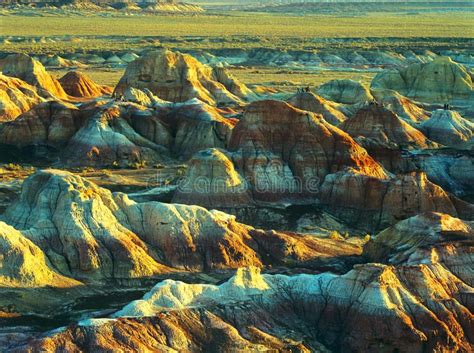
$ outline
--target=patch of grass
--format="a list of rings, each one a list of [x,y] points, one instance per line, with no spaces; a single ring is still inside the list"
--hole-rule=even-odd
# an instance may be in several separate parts
[[[128,164],[128,168],[133,169],[143,169],[145,168],[147,164],[146,161],[142,160],[140,161],[131,162]]]
[[[341,70],[335,71],[329,70],[325,71],[287,70],[283,70],[277,67],[266,68],[229,68],[229,71],[242,82],[249,85],[258,85],[275,88],[281,91],[291,92],[295,91],[297,87],[307,86],[316,87],[332,79],[353,79],[369,85],[375,73],[373,72],[357,72],[348,70],[346,71]],[[79,70],[86,73],[98,84],[115,87],[123,74],[125,68],[112,69],[92,68],[84,68]],[[50,70],[48,71],[58,78],[66,74],[69,70],[65,69],[59,70]]]
[[[364,37],[455,37],[472,36],[474,32],[471,14],[455,13],[448,13],[413,15],[403,15],[376,13],[365,16],[353,17],[313,15],[304,16],[258,13],[236,13],[232,12],[194,16],[135,16],[131,17],[65,16],[44,17],[6,16],[2,18],[0,32],[5,36],[11,35],[30,36],[71,35],[77,36],[96,35],[135,36],[196,36],[219,37],[228,35],[310,37],[338,38],[343,37],[355,38]]]
[[[345,71],[341,70],[336,71],[332,70],[323,71],[315,70],[310,71],[302,70],[283,70],[277,67],[271,68],[246,68],[242,69],[232,68],[228,70],[243,83],[250,85],[260,85],[275,88],[281,91],[285,91],[292,92],[296,90],[296,87],[304,87],[309,86],[314,88],[332,79],[352,79],[369,85],[375,73],[373,72],[357,72],[349,70]]]
[[[147,15],[106,17],[95,15],[67,15],[59,13],[55,16],[3,16],[0,22],[0,32],[3,37],[14,36],[24,36],[33,38],[63,36],[72,36],[69,38],[57,39],[53,42],[34,43],[30,41],[5,43],[0,44],[0,50],[11,51],[50,52],[65,52],[99,50],[124,50],[132,48],[165,45],[171,48],[175,46],[183,49],[275,47],[289,49],[307,49],[323,47],[327,45],[369,47],[377,46],[376,39],[385,38],[391,40],[383,45],[398,46],[416,37],[428,47],[433,38],[445,38],[444,44],[453,45],[448,38],[474,38],[474,26],[472,26],[472,14],[467,12],[443,13],[434,13],[413,15],[386,13],[372,13],[365,16],[344,16],[312,15],[302,16],[282,14],[229,12],[192,16],[180,16]],[[344,42],[335,44],[324,40],[328,38],[348,39]]]

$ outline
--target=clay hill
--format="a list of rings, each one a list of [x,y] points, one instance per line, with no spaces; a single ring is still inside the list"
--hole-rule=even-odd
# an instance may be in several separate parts
[[[420,125],[420,129],[431,139],[447,146],[451,146],[463,143],[472,139],[474,132],[474,124],[468,120],[463,118],[458,112],[451,110],[443,110],[439,109],[434,111],[431,117]]]
[[[336,126],[347,119],[347,118],[341,110],[338,104],[331,101],[325,99],[311,92],[300,92],[292,96],[286,101],[293,106],[299,109],[309,111],[318,114],[322,115],[326,121]]]
[[[94,82],[91,78],[84,74],[80,72],[76,71],[70,71],[58,80],[66,93],[71,96],[76,97],[92,98],[112,94],[113,89],[111,87],[99,85]]]
[[[323,84],[316,89],[316,93],[328,100],[339,103],[348,104],[366,103],[372,101],[373,98],[368,88],[361,83],[353,80],[347,79],[341,79],[337,80],[331,80]]]
[[[21,149],[33,146],[45,146],[52,149],[51,153],[59,156],[64,164],[71,165],[108,166],[115,164],[124,166],[143,161],[150,163],[166,161],[171,155],[178,158],[188,158],[201,149],[212,147],[226,147],[234,122],[223,117],[217,109],[197,100],[148,109],[129,102],[121,103],[110,101],[92,101],[81,105],[80,109],[71,104],[51,101],[40,104],[20,116],[14,121],[0,125],[0,142],[9,149]]]
[[[252,103],[248,105],[242,117],[233,130],[229,143],[229,150],[233,152],[233,160],[237,168],[255,189],[254,198],[264,201],[276,201],[294,197],[300,200],[307,198],[314,198],[314,191],[310,187],[318,185],[326,175],[350,167],[356,168],[365,174],[383,178],[386,174],[384,170],[347,134],[327,122],[319,115],[297,109],[286,103],[279,101],[265,100]]]
[[[42,102],[42,98],[37,93],[34,87],[19,79],[0,74],[0,122],[5,121],[13,120],[21,114],[29,110],[34,106]]]
[[[0,61],[0,71],[2,71],[4,75],[15,77],[20,79],[35,87],[40,95],[47,97],[51,96],[57,99],[63,99],[67,98],[67,95],[59,82],[47,72],[42,64],[25,54],[11,54]]]
[[[442,212],[462,219],[473,220],[474,214],[474,206],[457,198],[429,180],[424,172],[413,172],[399,175],[386,179],[375,178],[353,170],[346,170],[327,176],[321,186],[319,197],[321,203],[327,211],[340,219],[370,231],[379,230],[406,218],[425,212]]]
[[[126,89],[130,87],[141,89],[148,89],[155,95],[162,99],[173,102],[181,102],[196,98],[206,103],[213,105],[220,103],[230,104],[239,103],[251,96],[252,92],[245,86],[232,77],[222,68],[215,69],[202,64],[190,55],[163,49],[163,50],[149,52],[129,64],[124,74],[114,91],[115,96],[122,96]]]
[[[238,270],[234,277],[219,285],[209,284],[192,284],[171,280],[162,281],[141,299],[131,302],[109,318],[84,320],[29,342],[16,352],[47,350],[81,349],[92,350],[125,350],[134,349],[167,351],[171,349],[192,352],[202,352],[202,345],[216,347],[223,351],[238,349],[248,352],[265,350],[306,352],[334,350],[341,351],[416,351],[420,350],[470,352],[473,347],[472,337],[473,323],[469,297],[474,289],[470,285],[473,281],[472,272],[459,265],[473,262],[470,248],[474,235],[471,226],[459,219],[436,213],[428,213],[405,220],[375,236],[367,245],[364,254],[379,263],[360,264],[341,276],[329,273],[291,275],[293,276],[263,274],[253,267]],[[301,340],[303,331],[305,339]]]
[[[318,202],[323,209],[343,221],[371,231],[378,230],[421,212],[436,211],[467,219],[473,219],[473,206],[458,199],[427,179],[426,173],[420,172],[407,173],[400,175],[390,174],[345,132],[326,122],[321,116],[297,109],[281,101],[260,101],[249,104],[244,114],[231,133],[227,152],[208,151],[197,153],[191,161],[191,167],[178,187],[175,198],[176,202],[191,204],[201,203],[209,207],[219,207],[225,210],[268,205],[302,204]],[[390,132],[383,136],[394,140],[391,144],[379,143],[379,157],[384,157],[383,152],[391,157],[390,148],[400,151],[399,144],[412,142],[414,148],[421,148],[431,143],[422,134],[382,107],[371,105],[362,110],[359,116],[347,120],[343,125],[354,119],[372,119],[361,125],[369,129],[364,133],[371,134],[371,123],[377,132],[385,127]],[[252,202],[244,205],[250,196]]]
[[[358,255],[360,247],[330,239],[319,241],[309,236],[291,233],[258,230],[237,222],[234,217],[218,211],[209,211],[201,207],[154,202],[136,203],[120,192],[115,194],[71,173],[57,170],[44,170],[35,173],[24,182],[19,199],[7,208],[0,223],[0,249],[11,255],[1,259],[0,276],[1,283],[6,285],[31,287],[47,285],[52,287],[75,286],[80,281],[85,284],[98,283],[107,279],[125,279],[150,277],[173,271],[207,271],[245,266],[282,265],[289,261],[294,265],[317,266],[317,260],[342,255]]]
[[[393,112],[399,117],[408,123],[413,125],[428,119],[429,117],[429,112],[420,104],[406,97],[395,91],[386,89],[372,89],[371,92],[377,102]]]
[[[473,91],[473,86],[472,77],[469,71],[463,66],[453,61],[448,57],[438,57],[429,63],[417,64],[412,64],[407,67],[394,70],[386,70],[376,75],[372,81],[371,88],[377,89],[379,88],[395,90],[401,94],[413,99],[425,102],[441,104],[453,101],[468,101],[472,99]]]
[[[396,114],[381,105],[375,104],[370,104],[365,107],[358,110],[354,117],[347,120],[339,126],[342,130],[346,132],[354,138],[361,137],[374,140],[379,144],[393,145],[404,148],[415,148],[422,149],[436,146],[436,144],[430,141],[418,130],[414,128],[404,121],[399,118]]]
[[[176,203],[193,204],[198,204],[210,208],[224,208],[230,205],[233,207],[249,207],[253,202],[249,187],[246,181],[236,170],[230,158],[229,153],[223,150],[214,148],[203,150],[195,154],[189,163],[189,167],[185,177],[179,184],[172,201]]]
[[[3,73],[0,76],[0,102],[4,111],[2,120],[12,120],[21,114],[27,112],[45,99],[52,99],[58,101],[80,102],[102,96],[109,96],[112,92],[112,88],[105,86],[98,85],[85,74],[75,71],[69,72],[59,80],[50,75],[40,62],[24,54],[11,54],[0,61],[0,69]]]
[[[411,169],[404,157],[405,150],[421,150],[429,148],[437,148],[438,144],[430,140],[420,131],[410,125],[384,106],[374,102],[357,110],[356,114],[344,122],[339,127],[350,135],[369,152],[369,154],[373,157],[391,172],[399,173]]]

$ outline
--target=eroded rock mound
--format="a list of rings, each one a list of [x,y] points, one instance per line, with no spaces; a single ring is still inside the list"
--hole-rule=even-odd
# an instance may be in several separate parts
[[[357,225],[372,231],[376,231],[395,223],[400,220],[413,216],[420,213],[433,211],[445,213],[452,216],[470,220],[474,219],[474,206],[460,200],[446,192],[439,186],[430,182],[424,172],[415,172],[386,179],[375,178],[353,170],[347,170],[327,176],[322,185],[320,196],[321,201],[331,213],[355,226]]]
[[[339,109],[338,105],[335,103],[327,100],[311,92],[299,92],[289,99],[287,102],[297,108],[303,110],[309,111],[323,116],[325,120],[334,125],[338,125],[347,119],[347,118]]]
[[[68,347],[105,347],[109,349],[135,347],[144,348],[152,344],[155,349],[174,349],[198,352],[203,350],[195,345],[196,339],[207,344],[217,344],[213,339],[215,330],[221,335],[219,349],[253,351],[258,349],[247,342],[260,343],[259,349],[283,349],[281,342],[285,336],[286,349],[302,351],[326,351],[326,346],[332,350],[351,351],[385,350],[390,351],[450,351],[469,352],[473,348],[472,336],[473,324],[469,296],[474,289],[446,268],[443,260],[433,259],[427,263],[421,259],[392,266],[380,264],[357,265],[345,275],[324,274],[287,276],[262,274],[255,268],[240,269],[234,277],[220,285],[192,284],[169,280],[159,283],[141,300],[134,301],[115,314],[113,319],[86,320],[29,343],[25,350],[44,349],[59,350]],[[212,329],[205,338],[194,333],[203,323]],[[143,332],[139,337],[129,332]],[[298,346],[291,345],[295,340],[301,342]],[[166,342],[156,337],[167,337]],[[228,331],[233,333],[230,342]],[[461,260],[457,253],[454,259]]]
[[[0,74],[0,122],[13,120],[21,114],[29,110],[36,105],[43,101],[42,99],[37,93],[34,87],[19,79]]]
[[[189,158],[195,153],[201,150],[213,147],[218,148],[226,148],[235,124],[234,120],[225,118],[218,109],[203,102],[197,99],[193,99],[184,103],[166,107],[161,110],[157,110],[157,117],[161,123],[166,125],[173,137],[170,149],[177,156],[181,158]],[[148,134],[143,135],[148,137]]]
[[[115,194],[71,173],[55,170],[44,170],[36,173],[25,181],[19,199],[4,212],[3,219],[10,227],[4,226],[18,237],[23,234],[25,244],[32,243],[31,251],[37,251],[37,262],[43,258],[59,274],[89,283],[106,279],[122,279],[150,277],[176,269],[208,271],[214,269],[236,268],[249,265],[260,266],[264,264],[305,263],[316,265],[316,259],[336,255],[355,255],[360,253],[360,247],[333,240],[319,241],[311,237],[291,233],[265,232],[236,222],[235,217],[218,211],[208,211],[202,207],[167,204],[155,202],[136,203],[123,194]]]
[[[83,73],[76,71],[70,71],[58,80],[65,91],[68,95],[75,97],[92,98],[111,94],[113,90],[111,87],[99,85],[95,83],[92,79]]]
[[[149,89],[140,90],[132,87],[128,87],[123,94],[123,100],[129,102],[133,102],[147,107],[151,107],[157,105],[161,105],[170,103],[159,98],[154,95]]]
[[[250,326],[248,335],[241,334],[232,324],[206,309],[190,309],[179,311],[171,311],[161,315],[143,318],[122,318],[117,320],[105,319],[96,319],[86,320],[65,329],[53,336],[35,340],[26,346],[11,350],[16,353],[67,349],[71,351],[129,351],[138,350],[164,352],[177,351],[195,353],[216,349],[221,352],[235,351],[256,353],[264,351],[296,351],[304,353],[311,352],[302,343],[287,338],[283,339]],[[328,353],[323,347],[319,352]]]
[[[229,144],[229,149],[234,152],[233,159],[237,170],[252,184],[255,199],[274,202],[281,200],[294,198],[300,201],[307,199],[314,199],[318,187],[326,175],[348,167],[352,167],[368,175],[385,178],[385,171],[348,134],[328,123],[320,116],[310,112],[299,110],[284,102],[267,100],[252,103],[248,106],[243,116],[232,132]]]
[[[168,161],[171,155],[180,158],[188,158],[198,151],[208,148],[226,148],[235,120],[224,118],[219,110],[196,99],[183,103],[173,104],[165,102],[154,101],[152,109],[129,102],[118,102],[111,100],[95,100],[81,104],[80,108],[71,104],[52,101],[39,104],[13,121],[0,125],[0,142],[8,148],[20,149],[41,146],[55,149],[55,158],[59,157],[63,163],[73,166],[127,166],[137,163],[160,163]]]
[[[430,212],[420,214],[402,221],[386,229],[373,238],[364,248],[364,254],[372,261],[394,264],[407,263],[415,263],[420,261],[431,262],[440,260],[467,283],[473,283],[474,276],[464,269],[458,260],[462,258],[466,259],[465,265],[472,263],[470,259],[472,255],[468,249],[468,243],[474,239],[474,231],[471,225],[466,222],[443,213]]]
[[[149,140],[133,129],[130,119],[140,115],[142,109],[114,104],[107,104],[99,109],[96,113],[85,122],[70,139],[65,149],[62,153],[62,157],[65,163],[69,165],[75,165],[110,166],[114,165],[123,166],[133,165],[135,163],[153,163],[166,160],[168,152],[166,148]]]
[[[463,118],[458,112],[450,110],[443,110],[439,109],[434,111],[430,119],[425,121],[420,125],[420,129],[431,139],[444,145],[449,146],[457,145],[466,142],[473,138],[474,134],[474,123],[472,123],[468,120]]]
[[[13,121],[0,125],[0,141],[4,144],[19,147],[29,146],[39,144],[47,144],[51,146],[61,146],[67,143],[84,121],[84,112],[71,104],[53,101],[50,101],[39,104]]]
[[[232,162],[223,150],[215,149],[207,149],[194,155],[189,164],[188,170],[180,181],[176,192],[173,198],[173,202],[177,203],[192,204],[197,204],[204,207],[213,208],[225,207],[231,204],[235,207],[251,206],[252,201],[248,184],[235,169]]]
[[[428,119],[430,114],[425,110],[421,104],[414,101],[402,95],[397,92],[392,90],[382,89],[372,89],[371,92],[377,101],[377,102],[393,112],[402,119],[410,124],[418,123]]]
[[[244,85],[239,83],[232,77],[222,72],[223,69],[214,70],[210,67],[202,64],[190,55],[167,50],[151,51],[127,65],[126,71],[114,91],[114,96],[121,96],[127,88],[132,87],[139,89],[148,89],[160,98],[174,102],[183,102],[195,98],[212,105],[220,103],[241,103],[241,99],[246,99],[250,92]]]
[[[339,103],[349,104],[365,103],[374,100],[368,88],[361,83],[353,80],[347,79],[341,79],[339,80],[332,80],[327,82],[323,84],[317,88],[317,93],[326,99]]]
[[[35,87],[40,95],[46,97],[52,96],[59,99],[64,99],[68,97],[58,80],[53,77],[47,72],[42,64],[25,54],[11,54],[0,61],[0,71],[2,71],[4,75],[12,76],[20,79]]]
[[[371,139],[382,145],[395,145],[395,147],[424,149],[430,147],[435,147],[436,144],[427,139],[420,131],[414,128],[404,121],[399,118],[396,114],[382,106],[377,104],[370,104],[365,107],[358,110],[354,117],[347,120],[339,126],[342,130],[346,132],[354,138],[361,137],[367,139]]]
[[[30,146],[40,144],[47,144],[53,146],[62,146],[67,143],[77,130],[84,122],[84,118],[87,114],[72,104],[55,101],[48,101],[37,105],[13,121],[0,125],[0,139],[1,143],[18,147]]]
[[[413,64],[405,68],[394,70],[384,71],[376,75],[371,84],[371,88],[381,88],[394,90],[410,98],[426,102],[435,103],[445,103],[451,101],[465,101],[471,99],[473,94],[473,86],[472,77],[468,70],[463,66],[454,62],[448,57],[438,57],[429,63],[417,64]]]

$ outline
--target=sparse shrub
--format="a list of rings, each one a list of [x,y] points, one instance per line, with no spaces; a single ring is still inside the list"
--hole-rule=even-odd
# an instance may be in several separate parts
[[[85,190],[81,192],[81,197],[82,195],[85,199],[86,198],[90,199],[94,194],[94,190],[92,188],[89,188],[85,189]]]
[[[13,163],[9,163],[4,166],[5,169],[11,171],[20,171],[22,168],[22,166],[18,164]]]
[[[185,168],[181,168],[176,171],[176,176],[178,176],[179,177],[184,175],[186,171],[186,169]]]
[[[344,240],[344,238],[340,233],[336,231],[332,231],[329,235],[329,239],[334,240]]]
[[[128,165],[129,168],[134,169],[144,169],[146,166],[146,161],[142,160],[143,161],[130,162]]]

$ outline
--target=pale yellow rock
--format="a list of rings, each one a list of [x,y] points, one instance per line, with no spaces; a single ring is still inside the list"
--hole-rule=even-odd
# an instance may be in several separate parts
[[[16,287],[25,288],[51,286],[60,287],[69,287],[81,285],[81,283],[57,273],[53,268],[41,249],[19,231],[12,227],[0,221],[0,287]]]
[[[373,100],[373,98],[369,90],[366,86],[359,82],[353,80],[347,79],[336,79],[327,82],[318,87],[316,91],[318,94],[327,99],[338,103],[351,104],[364,103]]]
[[[42,102],[43,100],[37,93],[34,87],[19,79],[0,74],[0,122],[5,121],[13,120],[21,114],[29,110],[34,106]]]
[[[219,103],[242,103],[241,99],[245,99],[251,91],[220,69],[216,72],[210,67],[202,64],[190,55],[163,49],[149,52],[128,64],[126,71],[114,91],[115,96],[123,95],[127,88],[131,87],[142,90],[147,88],[155,95],[165,100],[175,102],[182,102],[195,98],[212,105]]]
[[[249,187],[243,177],[236,171],[232,162],[227,155],[225,151],[213,148],[201,151],[194,155],[190,162],[186,174],[181,178],[176,192],[173,199],[174,203],[197,204],[206,207],[233,207],[248,206],[252,204]]]
[[[63,99],[67,98],[67,94],[63,89],[59,81],[49,74],[41,63],[25,54],[11,54],[0,61],[0,70],[6,75],[16,77],[26,82],[35,87],[40,95],[46,97],[51,96],[59,99]]]
[[[453,61],[448,57],[437,57],[432,62],[421,64],[413,64],[405,68],[394,70],[383,71],[375,76],[371,84],[371,88],[376,89],[389,89],[397,91],[401,94],[413,99],[431,103],[443,104],[452,101],[467,101],[473,98],[473,84],[472,77],[468,70],[463,66]]]

